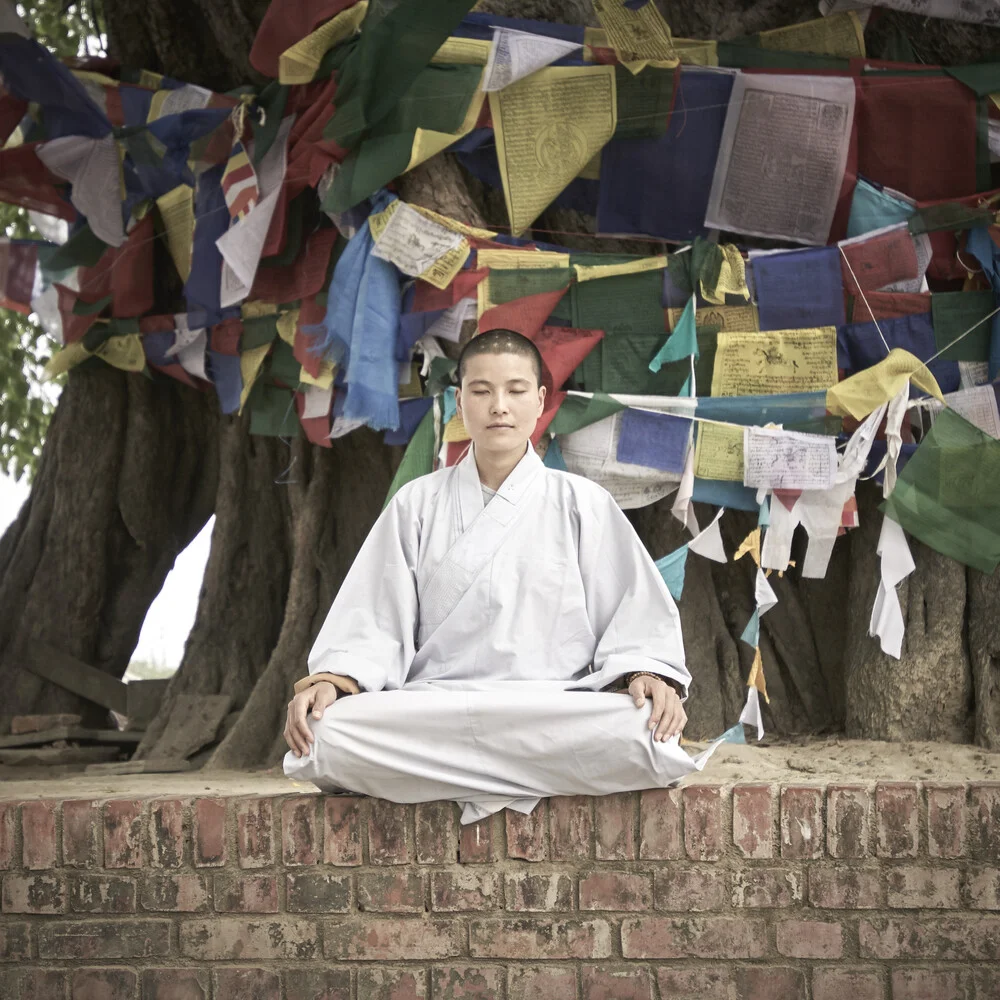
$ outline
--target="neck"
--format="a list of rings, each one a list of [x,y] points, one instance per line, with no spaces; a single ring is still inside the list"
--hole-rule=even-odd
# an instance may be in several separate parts
[[[492,490],[498,490],[508,476],[526,454],[526,445],[520,445],[514,450],[502,452],[486,452],[476,448],[474,453],[480,482]]]

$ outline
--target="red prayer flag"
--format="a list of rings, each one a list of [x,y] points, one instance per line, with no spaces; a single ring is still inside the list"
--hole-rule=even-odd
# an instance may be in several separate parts
[[[902,318],[907,316],[923,314],[931,310],[931,293],[899,293],[875,291],[866,291],[864,299],[859,295],[854,298],[852,313],[849,321],[853,323],[871,322],[874,314],[874,320],[884,320]],[[872,307],[870,312],[868,306]]]
[[[493,329],[507,329],[512,330],[532,339],[541,331],[550,315],[567,290],[566,288],[522,297],[491,308],[483,312],[479,322],[479,332],[486,332]]]
[[[458,303],[461,299],[473,296],[475,288],[489,273],[488,267],[475,270],[465,270],[460,272],[446,289],[441,290],[426,282],[417,279],[414,286],[413,312],[424,312],[445,309]]]
[[[24,208],[59,217],[71,222],[77,218],[76,210],[64,194],[67,189],[65,182],[50,171],[46,165],[38,158],[36,150],[41,144],[36,142],[23,144],[14,148],[0,150],[0,201],[6,201]]]
[[[919,275],[919,266],[914,242],[906,226],[859,242],[841,245],[841,266],[844,289],[851,294],[858,295],[860,289],[867,293],[901,281],[916,279]]]
[[[271,0],[259,28],[250,53],[250,64],[260,72],[273,78],[278,78],[280,54],[308,35],[320,25],[354,4],[357,0]]]
[[[289,302],[317,294],[323,289],[332,251],[338,235],[336,228],[328,227],[316,231],[310,235],[298,257],[290,265],[271,267],[260,267],[257,272],[249,299],[268,302]]]

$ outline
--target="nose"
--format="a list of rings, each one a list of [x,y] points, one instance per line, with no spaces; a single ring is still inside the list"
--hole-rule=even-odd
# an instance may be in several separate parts
[[[499,394],[492,400],[491,411],[494,415],[502,415],[508,413],[508,404],[506,398],[501,394]]]

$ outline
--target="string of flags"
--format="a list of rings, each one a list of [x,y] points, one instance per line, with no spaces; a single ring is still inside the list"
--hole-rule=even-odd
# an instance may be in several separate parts
[[[0,241],[0,306],[32,315],[61,346],[46,369],[52,377],[81,364],[102,364],[216,393],[223,413],[248,412],[250,433],[304,437],[319,446],[364,425],[406,449],[393,487],[463,456],[469,437],[454,408],[454,366],[447,345],[500,326],[531,337],[543,355],[547,402],[533,439],[547,466],[594,478],[626,508],[667,498],[689,541],[656,562],[679,600],[689,552],[725,562],[718,520],[729,509],[756,511],[760,525],[735,553],[756,563],[755,608],[740,640],[754,651],[743,718],[763,732],[760,621],[775,602],[768,572],[823,577],[837,537],[858,525],[856,482],[873,477],[883,485],[880,579],[869,631],[897,658],[905,636],[896,588],[914,568],[906,534],[985,573],[1000,563],[1000,225],[1000,63],[939,67],[888,61],[866,51],[866,28],[879,9],[824,0],[816,20],[727,41],[676,38],[652,3],[594,0],[601,27],[589,28],[473,12],[471,0],[404,1],[371,17],[366,0],[271,0],[250,58],[268,84],[227,94],[98,58],[60,62],[33,39],[9,0],[0,0],[0,198],[29,210],[41,238]],[[504,200],[505,222],[472,226],[398,198],[397,178],[445,151]],[[552,205],[592,216],[596,234],[637,242],[637,254],[568,249],[538,222]],[[886,0],[884,6],[991,24],[990,4]],[[172,265],[178,298],[164,313],[152,275]],[[694,512],[697,501],[718,509],[703,531]],[[799,566],[789,558],[797,532],[808,542]]]

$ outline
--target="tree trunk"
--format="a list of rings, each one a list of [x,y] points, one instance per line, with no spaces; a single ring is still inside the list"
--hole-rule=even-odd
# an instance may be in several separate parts
[[[210,760],[212,767],[243,767],[275,761],[283,748],[279,733],[291,682],[303,673],[308,649],[361,542],[378,513],[399,455],[368,431],[356,432],[324,448],[247,435],[246,419],[218,417],[215,399],[173,384],[149,381],[98,366],[71,376],[51,428],[30,500],[0,543],[0,674],[14,679],[14,711],[78,708],[78,700],[17,670],[9,650],[24,638],[39,637],[119,677],[125,668],[145,614],[176,555],[215,511],[216,523],[199,608],[180,668],[139,752],[150,754],[179,693],[225,693],[232,695],[236,710]],[[837,544],[826,580],[770,579],[780,603],[762,619],[761,642],[770,697],[764,716],[777,733],[822,732],[846,727],[850,736],[975,740],[1000,748],[1000,583],[912,544],[918,569],[901,591],[908,632],[902,661],[885,658],[866,630],[879,570],[874,552],[881,517],[872,496],[862,498],[862,527]],[[125,66],[143,67],[221,90],[257,80],[248,62],[249,47],[268,0],[104,0],[112,50]],[[753,609],[753,567],[749,559],[719,565],[691,554],[680,608],[694,684],[688,735],[708,738],[735,722],[744,698],[751,653],[738,639]],[[677,36],[731,38],[817,16],[813,0],[659,0]],[[502,196],[468,177],[446,154],[401,179],[402,197],[471,223],[505,224]],[[895,26],[903,25],[921,59],[974,62],[997,46],[996,31],[885,13],[867,32],[872,55]],[[570,23],[597,24],[589,0],[483,0],[478,9]],[[654,558],[682,544],[682,530],[664,500],[631,516]],[[539,221],[539,230],[592,231],[594,219],[553,209]],[[755,525],[754,516],[729,511],[721,523],[729,554]],[[575,244],[612,250],[626,245],[578,237]]]

